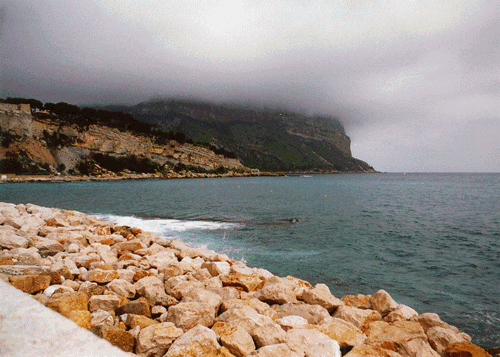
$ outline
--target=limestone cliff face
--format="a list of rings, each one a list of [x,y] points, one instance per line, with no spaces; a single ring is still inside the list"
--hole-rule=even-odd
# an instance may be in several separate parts
[[[64,164],[65,170],[70,171],[76,167],[78,163],[93,154],[99,153],[117,158],[133,156],[148,160],[157,164],[167,171],[179,164],[204,171],[212,171],[220,169],[235,171],[251,171],[235,159],[227,158],[205,148],[189,144],[181,144],[172,140],[166,145],[156,145],[150,137],[138,136],[128,132],[122,132],[114,128],[92,125],[85,129],[75,126],[63,125],[58,121],[36,119],[29,112],[4,108],[0,108],[0,130],[14,138],[8,145],[0,148],[0,160],[5,158],[9,155],[24,152],[30,159],[39,164],[48,165],[53,169]]]

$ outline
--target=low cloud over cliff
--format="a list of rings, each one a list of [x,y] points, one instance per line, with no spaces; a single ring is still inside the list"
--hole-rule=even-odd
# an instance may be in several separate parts
[[[138,102],[154,96],[191,98],[286,108],[311,114],[316,113],[335,115],[342,120],[352,140],[353,155],[370,163],[378,170],[397,171],[500,171],[499,121],[500,117],[500,11],[495,1],[315,1],[304,3],[293,1],[163,1],[67,1],[35,2],[20,0],[0,6],[1,36],[1,76],[0,97],[25,96],[47,101],[65,101],[73,103],[104,102]]]

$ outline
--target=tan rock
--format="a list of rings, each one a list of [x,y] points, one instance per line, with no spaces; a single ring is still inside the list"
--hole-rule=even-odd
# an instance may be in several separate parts
[[[342,301],[332,295],[327,285],[323,284],[316,284],[313,289],[305,289],[302,294],[302,299],[307,303],[313,305],[319,305],[325,308],[330,312],[332,312],[340,306],[345,304]]]
[[[209,271],[212,276],[216,276],[224,274],[229,274],[230,272],[231,267],[229,263],[227,262],[205,262],[202,264],[202,268],[206,268]]]
[[[297,356],[297,354],[291,350],[289,346],[284,343],[280,343],[282,344],[278,344],[267,346],[262,347],[255,351],[249,354],[248,357],[277,357],[275,356],[284,357],[290,357]]]
[[[412,308],[405,305],[401,304],[384,318],[384,321],[389,322],[391,322],[401,320],[408,320],[415,316],[418,316],[418,313],[413,309]]]
[[[188,248],[181,251],[180,250],[179,257],[182,259],[186,257],[193,258],[191,259],[199,257],[206,261],[213,261],[217,260],[217,253],[214,252],[210,250],[202,248]]]
[[[309,324],[307,320],[301,316],[291,315],[289,315],[276,320],[275,322],[281,326],[284,331],[287,331],[294,328],[298,329],[299,328],[305,328]]]
[[[380,290],[371,296],[370,301],[373,310],[380,312],[384,316],[388,314],[392,311],[396,309],[399,305],[385,290]]]
[[[134,285],[131,283],[125,280],[121,279],[116,279],[107,284],[107,288],[111,291],[120,296],[122,296],[130,299],[135,297],[136,293],[136,289]]]
[[[284,342],[289,346],[291,350],[301,355],[308,351],[312,347],[322,342],[329,341],[333,341],[331,338],[320,332],[316,330],[310,329],[292,329],[287,331],[285,337]]]
[[[441,355],[439,354],[431,347],[429,343],[421,339],[413,339],[399,346],[398,351],[402,356],[417,357],[440,357]]]
[[[317,344],[305,351],[305,357],[322,357],[326,356],[333,357],[341,357],[341,353],[339,345],[337,341],[332,340],[328,341],[324,341]]]
[[[127,313],[127,318],[125,324],[132,329],[138,326],[142,329],[148,326],[150,326],[154,324],[158,324],[159,322],[155,320],[146,317],[142,315],[128,314]]]
[[[64,286],[71,288],[74,291],[78,291],[80,286],[80,283],[76,281],[70,280],[66,280],[62,282],[61,285]]]
[[[88,330],[91,330],[91,314],[89,311],[81,310],[70,311],[68,318],[74,322],[79,326],[84,328]]]
[[[111,312],[109,311],[99,310],[92,313],[91,314],[91,320],[90,322],[92,331],[98,335],[102,335],[102,328],[105,326],[113,326],[114,324],[114,315],[112,311]]]
[[[178,259],[174,253],[175,252],[169,251],[161,251],[157,253],[146,257],[150,265],[155,268],[160,269],[164,267],[168,266],[172,264],[178,264]]]
[[[322,324],[317,327],[318,330],[328,336],[332,339],[338,342],[340,347],[342,348],[359,346],[364,344],[367,338],[365,334],[358,328],[354,325],[348,322],[341,319],[335,318],[331,318],[328,322]]]
[[[42,257],[52,256],[60,252],[64,251],[64,246],[60,243],[56,241],[44,238],[40,238],[32,245],[37,248],[39,252]]]
[[[133,278],[136,272],[134,272],[136,271],[129,268],[127,269],[116,269],[120,279],[124,280],[130,283],[134,283]]]
[[[221,275],[220,278],[224,286],[229,286],[238,288],[247,292],[251,291],[255,291],[259,289],[264,285],[265,279],[257,276],[248,275],[237,273],[229,273],[231,274]]]
[[[141,269],[135,273],[133,277],[133,281],[136,282],[145,277],[148,277],[153,276],[158,277],[156,274],[150,271],[146,271]]]
[[[265,302],[270,303],[282,304],[296,302],[295,286],[289,280],[277,277],[272,277],[267,280],[262,288],[253,295],[258,299]]]
[[[114,270],[112,270],[94,269],[89,271],[83,276],[83,280],[100,283],[108,283],[115,279],[119,277],[117,272]]]
[[[147,248],[147,247],[141,240],[137,239],[132,240],[115,244],[114,243],[114,247],[120,255],[123,252],[128,251],[133,252],[137,250]]]
[[[344,357],[402,357],[400,354],[394,351],[385,349],[378,346],[363,345],[355,347],[349,352]]]
[[[382,315],[378,311],[372,310],[361,309],[345,305],[338,308],[332,316],[346,321],[351,323],[363,331],[367,326],[371,322],[375,321],[382,320]]]
[[[38,252],[37,248],[32,247],[28,249],[22,248],[11,249],[13,250],[9,251],[16,260],[16,265],[23,265],[44,266],[44,260]]]
[[[323,307],[318,305],[311,305],[298,302],[300,303],[288,303],[283,305],[273,306],[277,313],[279,318],[292,315],[301,316],[307,320],[309,324],[319,324],[323,319],[331,317],[327,310]]]
[[[233,299],[238,299],[242,296],[241,295],[239,290],[233,287],[217,287],[219,288],[211,287],[207,287],[206,289],[212,292],[216,293],[221,297],[223,301],[225,301]]]
[[[20,248],[27,248],[29,244],[28,240],[25,238],[9,232],[4,231],[0,231],[0,247],[3,248],[9,249]]]
[[[427,337],[422,327],[418,323],[411,321],[397,321],[390,324],[383,321],[375,321],[370,323],[365,331],[367,337],[366,344],[376,345],[380,345],[384,347],[391,346],[393,350],[398,351],[398,353],[403,354],[402,351],[409,349],[408,344],[411,340],[419,339],[427,343]]]
[[[126,352],[132,352],[134,347],[135,341],[134,336],[130,333],[119,328],[114,327],[110,326],[107,326],[102,329],[102,338],[108,341],[113,345],[117,347]]]
[[[104,294],[105,287],[101,286],[100,286],[96,283],[88,281],[82,282],[79,288],[78,291],[83,293],[87,295],[88,299],[89,298],[95,295],[100,295]]]
[[[214,322],[214,316],[212,308],[204,304],[197,302],[181,302],[179,304],[169,307],[167,317],[167,322],[173,322],[178,327],[186,331],[197,325],[203,325],[201,326],[211,327]]]
[[[431,328],[437,326],[442,327],[446,329],[451,329],[453,332],[457,333],[461,332],[454,326],[452,326],[442,321],[438,315],[439,314],[433,313],[425,313],[420,315],[412,317],[411,320],[414,321],[418,322],[423,327],[424,331],[426,331]]]
[[[173,263],[165,265],[161,265],[159,269],[158,267],[159,273],[164,275],[164,279],[167,280],[172,277],[182,275],[184,274],[184,270],[179,262],[173,262]]]
[[[68,318],[71,311],[81,310],[88,311],[88,299],[87,295],[81,292],[75,292],[73,293],[69,293],[58,296],[52,296],[47,302],[46,306],[55,311]]]
[[[286,332],[282,329],[280,325],[275,323],[271,323],[269,324],[265,324],[254,329],[252,336],[258,348],[269,345],[272,345],[282,343],[285,341]]]
[[[216,322],[225,322],[233,325],[242,327],[246,331],[251,335],[253,335],[255,329],[261,326],[268,324],[274,324],[273,320],[266,316],[260,314],[256,311],[248,306],[236,306],[226,311],[221,314],[216,318]]]
[[[14,262],[12,257],[10,256],[0,256],[0,265],[14,265]]]
[[[442,357],[465,357],[463,356],[472,357],[491,357],[485,350],[478,346],[468,342],[457,342],[459,343],[454,343],[448,346],[444,352]]]
[[[243,328],[226,323],[222,322],[217,322],[211,329],[218,335],[220,339],[220,343],[230,351],[234,355],[239,357],[247,355],[255,350],[255,345],[251,335],[246,332]]]
[[[464,339],[464,337],[450,329],[438,326],[433,327],[428,329],[426,333],[428,337],[430,346],[440,355],[443,355],[444,351],[450,345],[454,343],[463,342],[469,342]]]
[[[182,299],[182,302],[198,302],[204,304],[212,309],[214,317],[217,315],[222,302],[222,298],[217,294],[207,290],[203,289],[192,289],[185,294]]]
[[[198,325],[176,339],[168,350],[164,357],[176,357],[199,356],[213,357],[222,355],[220,351],[221,347],[217,341],[216,333],[204,326]]]
[[[194,280],[188,280],[189,278],[185,276],[173,277],[168,279],[164,286],[167,293],[177,299],[180,299],[191,290],[196,289],[204,289],[204,284],[198,281]]]
[[[148,300],[149,304],[153,306],[161,299],[166,297],[166,293],[164,287],[164,285],[162,281],[156,277],[151,276],[147,277],[141,279],[134,284],[137,294],[144,297]]]
[[[88,302],[89,311],[94,312],[98,310],[110,311],[114,311],[118,308],[120,300],[118,296],[114,295],[93,295]]]
[[[64,293],[66,292],[71,293],[75,291],[72,288],[65,286],[57,284],[53,284],[55,285],[51,285],[44,290],[43,294],[46,296],[50,298],[54,293]]]
[[[167,312],[167,310],[164,306],[156,305],[151,308],[151,314],[154,315],[160,315],[166,312]]]
[[[174,324],[170,322],[158,323],[141,329],[137,337],[137,343],[136,352],[139,356],[156,357],[163,357],[173,342],[183,334],[182,329],[177,328]]]
[[[127,314],[131,314],[142,315],[150,318],[151,316],[150,306],[148,302],[144,297],[140,297],[139,299],[126,303],[120,306],[116,310],[117,315]]]
[[[212,278],[212,276],[206,268],[199,268],[201,269],[197,269],[191,273],[192,277],[199,281],[205,283],[205,285],[207,281]]]
[[[52,278],[48,275],[23,275],[21,276],[10,276],[9,281],[13,286],[22,291],[28,294],[32,294],[44,290],[49,287]]]

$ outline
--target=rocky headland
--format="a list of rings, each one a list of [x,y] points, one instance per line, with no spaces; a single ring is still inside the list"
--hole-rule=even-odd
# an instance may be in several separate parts
[[[348,356],[420,357],[455,356],[491,356],[488,352],[473,344],[469,336],[443,321],[434,313],[418,313],[410,307],[398,303],[383,289],[371,295],[348,295],[341,298],[334,297],[325,284],[312,285],[305,281],[291,276],[279,277],[264,269],[252,268],[223,254],[200,248],[193,248],[176,239],[162,238],[134,227],[118,226],[83,213],[27,204],[0,203],[0,278],[33,297],[42,304],[132,355],[147,356],[270,356],[291,357]]]

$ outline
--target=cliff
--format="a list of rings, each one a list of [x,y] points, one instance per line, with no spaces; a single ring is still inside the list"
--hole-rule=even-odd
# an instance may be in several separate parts
[[[93,175],[114,175],[134,172],[139,173],[145,172],[149,173],[160,172],[164,174],[221,174],[229,172],[249,173],[252,171],[241,164],[237,159],[227,158],[203,147],[171,140],[162,145],[156,144],[153,136],[139,135],[100,125],[91,125],[83,127],[69,124],[55,118],[49,119],[41,119],[31,115],[29,106],[6,104],[0,104],[0,138],[1,142],[0,153],[0,172],[5,173],[14,172],[26,174],[48,174],[61,173]]]
[[[362,161],[352,157],[350,146],[350,139],[346,134],[342,124],[335,118],[315,116],[311,117],[289,111],[242,107],[184,100],[154,100],[133,106],[117,106],[108,108],[131,114],[134,118],[166,130],[180,131],[195,142],[206,142],[226,149],[234,153],[245,166],[267,171],[295,172],[299,171],[320,172],[373,172],[374,168]]]

